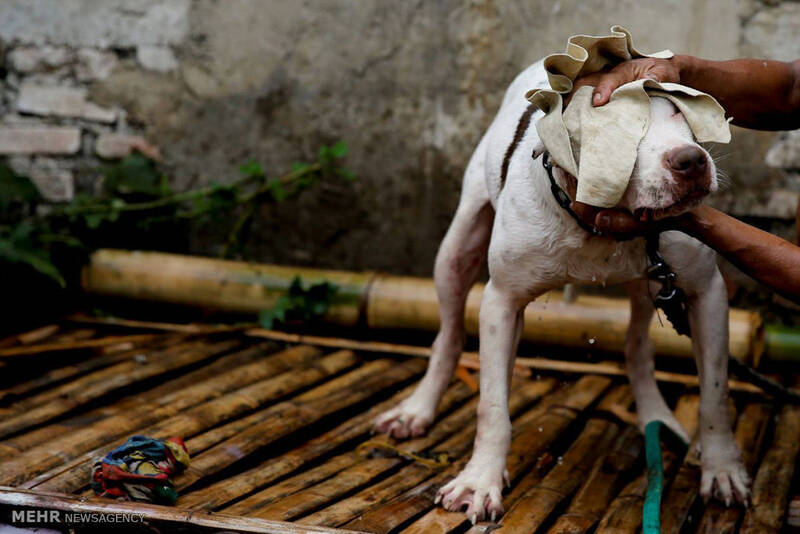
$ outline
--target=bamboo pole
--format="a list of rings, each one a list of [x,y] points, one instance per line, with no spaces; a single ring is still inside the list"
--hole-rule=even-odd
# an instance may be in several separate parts
[[[0,504],[16,509],[23,508],[32,508],[38,510],[57,510],[73,513],[116,515],[120,517],[124,515],[142,517],[147,523],[156,522],[165,522],[170,529],[193,531],[210,529],[216,532],[230,532],[246,534],[359,534],[349,530],[323,528],[257,519],[230,516],[223,514],[212,514],[138,502],[127,502],[105,499],[86,499],[82,497],[46,492],[36,492],[0,486]]]
[[[783,407],[775,428],[772,444],[762,460],[753,484],[752,505],[747,511],[740,530],[740,534],[763,534],[778,533],[783,525],[798,454],[800,450],[800,407],[788,405]]]
[[[440,325],[434,282],[428,279],[256,264],[150,252],[130,252],[106,249],[94,253],[82,276],[84,290],[92,293],[186,304],[245,313],[254,313],[272,306],[297,275],[307,284],[326,280],[340,287],[339,296],[326,315],[326,320],[333,324],[349,326],[364,324],[372,328],[411,328],[436,331]],[[526,307],[523,339],[534,343],[555,345],[574,349],[622,351],[629,318],[629,306],[627,300],[581,295],[572,303],[564,302],[561,292],[550,292]],[[730,352],[737,358],[757,364],[763,351],[762,321],[757,313],[741,310],[730,310]],[[674,332],[669,324],[662,325],[656,316],[649,331],[658,354],[688,357],[692,355],[690,340]],[[477,335],[477,317],[483,286],[478,283],[469,294],[465,313],[467,333]]]
[[[239,383],[231,380],[228,373],[172,395],[166,402],[156,406],[144,406],[135,412],[109,417],[91,426],[34,447],[13,458],[0,463],[0,483],[18,485],[83,453],[105,444],[134,430],[139,430],[148,425],[156,424],[160,421],[172,419],[181,409],[185,410],[199,402],[204,402],[192,410],[204,410],[209,403],[215,402],[213,408],[230,401],[225,396],[219,397],[221,389],[234,392]],[[181,432],[182,428],[167,426],[164,437],[175,435],[190,436]],[[292,374],[284,373],[266,381],[278,381],[278,385]],[[247,404],[240,406],[230,406],[230,413],[238,412],[247,409]],[[308,347],[297,347],[288,350],[296,352],[316,351]],[[241,376],[232,375],[239,380],[245,379]]]
[[[751,476],[758,462],[758,458],[769,423],[772,410],[768,405],[761,403],[754,403],[746,406],[738,418],[735,433],[735,437],[743,456],[744,465]],[[717,501],[708,502],[701,520],[695,532],[699,534],[734,534],[744,511],[740,506],[725,507]]]
[[[346,524],[348,528],[354,528],[364,520],[376,525],[381,519],[396,525],[406,522],[433,507],[433,499],[438,488],[450,478],[456,475],[469,459],[465,455],[443,472],[431,477],[425,476],[422,482],[410,487],[405,486],[404,481],[416,466],[408,466],[399,476],[387,478],[382,487],[375,487],[365,490],[346,500],[304,518],[303,522],[319,525],[339,525]],[[513,423],[512,440],[507,461],[507,467],[511,480],[515,480],[535,463],[536,459],[565,431],[581,411],[594,402],[610,385],[610,379],[596,376],[585,376],[566,389],[561,389],[549,394],[531,409],[522,414]],[[377,506],[391,501],[391,517],[384,516]],[[397,490],[406,488],[399,495]],[[442,449],[450,445],[442,445]]]
[[[323,380],[355,365],[358,361],[353,353],[346,351],[340,351],[320,359],[312,364],[252,383],[248,385],[221,395],[215,395],[213,399],[181,412],[137,431],[142,434],[161,439],[176,435],[188,438],[231,418],[235,417]],[[66,491],[74,491],[76,484],[85,483],[91,470],[91,458],[62,476],[56,477],[38,486],[51,490]],[[105,448],[109,449],[121,443],[117,443]]]
[[[625,486],[610,504],[594,534],[637,534],[640,530],[642,519],[642,510],[647,484],[646,472],[642,474]],[[674,412],[677,420],[687,431],[688,435],[694,435],[697,430],[699,397],[695,395],[684,395],[679,400]],[[662,462],[664,467],[665,481],[669,481],[672,477],[680,464],[680,458],[672,451],[664,449],[662,456]]]

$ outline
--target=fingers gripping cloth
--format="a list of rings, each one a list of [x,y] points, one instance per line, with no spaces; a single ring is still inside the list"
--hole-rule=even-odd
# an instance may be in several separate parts
[[[170,479],[172,475],[184,470],[189,464],[189,454],[182,440],[175,437],[162,440],[137,435],[130,438],[122,445],[114,449],[94,464],[91,486],[97,496],[165,504],[173,504],[178,496]]]
[[[627,187],[636,160],[639,143],[647,131],[651,96],[666,97],[681,111],[698,142],[730,142],[730,131],[723,109],[715,99],[709,95],[679,84],[657,82],[653,80],[639,80],[622,85],[612,93],[609,104],[594,108],[591,102],[593,88],[585,86],[576,91],[568,108],[562,113],[563,104],[562,95],[571,92],[575,78],[607,69],[627,60],[647,57],[668,59],[674,55],[667,49],[652,55],[643,54],[635,49],[629,32],[620,26],[612,26],[611,35],[602,37],[578,35],[569,38],[565,53],[548,55],[543,62],[551,88],[528,91],[526,98],[546,114],[536,122],[537,131],[546,149],[558,165],[577,178],[576,200],[600,207],[613,207],[619,203]]]

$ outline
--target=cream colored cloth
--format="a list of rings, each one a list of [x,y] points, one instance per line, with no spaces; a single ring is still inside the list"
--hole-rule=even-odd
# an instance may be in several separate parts
[[[567,110],[562,115],[562,94],[570,93],[575,79],[627,60],[642,57],[669,58],[674,55],[668,50],[649,55],[643,54],[634,48],[629,32],[620,26],[612,26],[610,36],[598,37],[579,35],[569,38],[565,53],[549,55],[544,61],[551,89],[530,90],[525,97],[546,114],[536,122],[537,131],[546,149],[557,164],[578,178],[576,200],[600,207],[612,207],[619,203],[627,186],[636,160],[638,144],[647,131],[649,119],[650,96],[662,96],[672,101],[684,116],[698,142],[730,142],[730,131],[723,109],[715,99],[708,94],[674,83],[659,83],[652,80],[639,80],[622,85],[612,93],[609,103],[600,107],[592,107],[591,100],[593,88],[586,86],[576,91]]]

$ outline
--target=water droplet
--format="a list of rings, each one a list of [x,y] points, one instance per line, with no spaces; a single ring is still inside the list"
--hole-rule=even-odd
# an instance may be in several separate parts
[[[559,456],[557,459],[558,466],[563,464],[563,456]]]
[[[596,282],[597,279],[596,276],[592,276],[591,279],[592,282]]]
[[[594,344],[596,342],[595,338],[591,338],[588,340],[590,344]]]
[[[543,432],[543,428],[540,424],[538,427],[538,432]]]

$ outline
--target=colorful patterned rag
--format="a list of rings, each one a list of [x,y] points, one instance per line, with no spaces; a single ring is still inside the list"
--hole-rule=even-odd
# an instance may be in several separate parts
[[[95,463],[92,476],[91,486],[97,496],[164,504],[174,504],[178,496],[170,479],[171,475],[181,472],[188,467],[190,461],[187,449],[181,438],[174,437],[163,440],[138,435],[130,438],[122,445],[109,452],[105,457]]]

